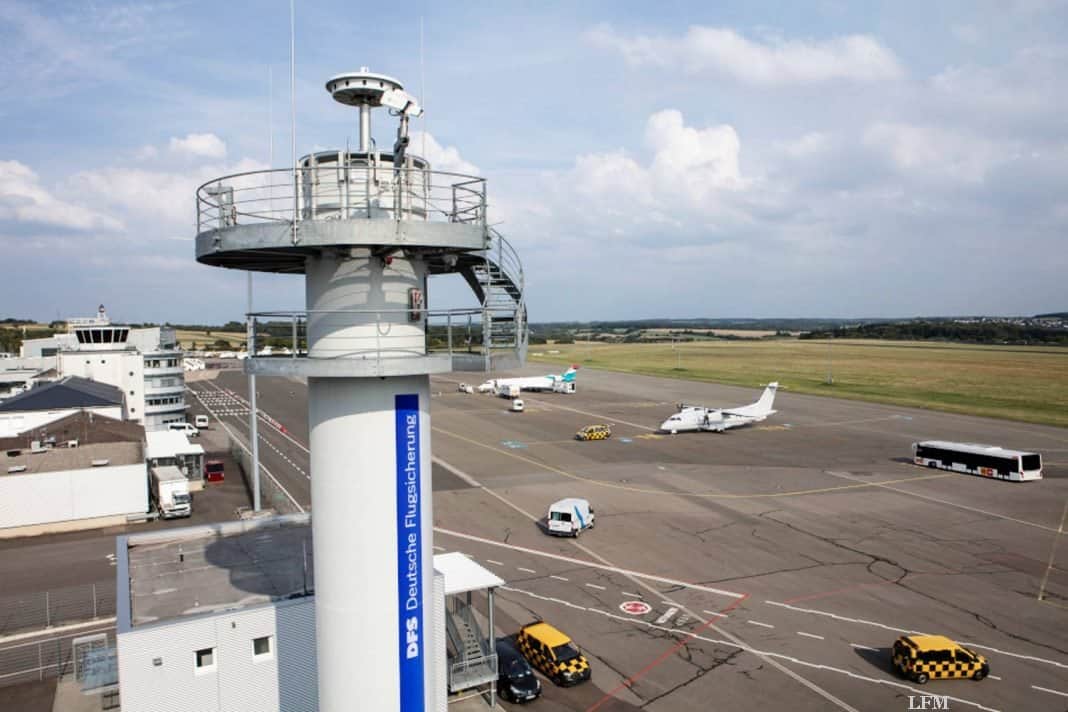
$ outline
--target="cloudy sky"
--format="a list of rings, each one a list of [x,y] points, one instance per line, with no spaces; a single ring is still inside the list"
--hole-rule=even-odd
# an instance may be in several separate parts
[[[1026,314],[1068,307],[1068,3],[1036,0],[944,2],[662,2],[409,3],[298,2],[296,42],[297,151],[342,147],[355,140],[355,113],[331,100],[322,85],[332,75],[364,66],[397,77],[425,101],[426,153],[436,168],[478,173],[488,179],[492,220],[519,249],[526,270],[531,318],[535,321],[648,317],[902,316],[944,314]],[[0,1],[0,315],[45,319],[90,313],[102,301],[117,320],[209,323],[241,318],[245,305],[245,273],[200,266],[193,259],[195,187],[214,176],[268,167],[272,132],[276,168],[290,165],[289,4],[283,0],[242,3],[185,1],[137,3]],[[301,278],[256,276],[256,308],[303,308]],[[431,287],[432,307],[470,304],[453,279]],[[381,145],[391,142],[393,127],[382,120],[373,130]],[[424,25],[424,67],[420,70],[419,17]]]

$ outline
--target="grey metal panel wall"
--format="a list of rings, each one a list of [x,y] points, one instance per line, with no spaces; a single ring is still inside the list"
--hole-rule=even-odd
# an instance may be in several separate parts
[[[147,512],[148,507],[146,466],[141,464],[8,476],[0,478],[0,528],[41,524]]]
[[[218,672],[196,675],[194,668],[194,650],[217,646],[215,622],[213,618],[196,618],[145,628],[136,628],[130,632],[118,635],[118,659],[121,701],[123,712],[185,712],[192,709],[201,712],[219,712]],[[157,657],[161,664],[157,666],[153,662]]]
[[[435,570],[433,586],[433,614],[432,629],[434,637],[434,675],[435,679],[434,696],[434,708],[438,712],[447,712],[448,704],[448,691],[446,637],[445,632],[445,591],[444,576]]]
[[[318,686],[316,644],[315,597],[307,597],[279,610],[277,635],[278,649],[278,708],[283,712],[316,712],[318,708]],[[354,676],[361,673],[357,670],[353,670]]]
[[[137,627],[118,636],[118,656],[123,712],[316,712],[318,705],[315,644],[314,599],[308,598],[246,609]],[[195,671],[194,653],[198,648],[216,648],[216,669],[209,672]],[[258,660],[253,657],[253,638],[273,635],[273,655]],[[152,664],[159,657],[161,665]]]

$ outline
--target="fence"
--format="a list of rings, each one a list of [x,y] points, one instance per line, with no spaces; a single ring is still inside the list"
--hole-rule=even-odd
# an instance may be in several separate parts
[[[289,514],[305,511],[284,492],[274,478],[270,476],[263,470],[261,461],[261,475],[260,479],[261,499],[263,507],[272,509],[279,514]],[[247,491],[251,500],[253,488],[251,454],[231,436],[230,441],[230,451],[233,458],[238,464]]]
[[[19,632],[43,629],[114,616],[116,611],[116,581],[106,580],[101,582],[39,592],[0,597],[0,636],[6,636]]]
[[[15,631],[26,631],[115,616],[115,582],[104,582],[22,596],[11,596],[0,598],[0,609],[3,620],[3,634],[8,635]],[[89,633],[101,632],[113,649],[115,642],[114,623],[101,621],[99,628],[89,627],[41,640],[0,644],[0,687],[51,677],[63,676],[74,673],[74,640]]]

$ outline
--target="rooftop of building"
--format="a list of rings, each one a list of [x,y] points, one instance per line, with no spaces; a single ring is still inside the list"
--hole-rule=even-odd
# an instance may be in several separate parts
[[[45,385],[39,385],[17,396],[7,399],[0,404],[0,412],[11,412],[49,410],[72,408],[122,406],[123,396],[121,389],[111,385],[75,376],[70,376]]]
[[[190,443],[186,435],[182,431],[166,430],[161,431],[150,431],[145,433],[146,451],[145,455],[147,460],[173,457],[177,455],[205,454],[202,445]]]
[[[136,422],[119,420],[88,411],[77,411],[57,420],[30,429],[18,435],[0,439],[0,451],[21,448],[30,448],[34,440],[47,444],[57,444],[77,440],[80,445],[99,443],[128,442],[141,443],[145,438],[144,428]]]
[[[187,615],[246,607],[251,605],[307,595],[313,590],[312,534],[308,515],[288,515],[263,519],[212,524],[134,535],[125,539],[129,582],[129,623],[134,626]]]
[[[131,465],[143,462],[141,443],[133,442],[110,442],[85,445],[79,444],[75,447],[40,447],[36,450],[24,447],[6,449],[0,457],[0,477],[5,477],[63,471],[90,469],[94,467]],[[66,440],[58,444],[66,444]]]
[[[306,596],[314,594],[314,566],[310,514],[305,513],[181,528],[121,537],[118,551],[120,586],[118,602],[120,630],[183,616],[243,608],[275,601]],[[461,553],[434,555],[434,568],[444,575],[447,595],[503,585],[504,581]],[[128,598],[122,592],[124,568],[129,587]]]

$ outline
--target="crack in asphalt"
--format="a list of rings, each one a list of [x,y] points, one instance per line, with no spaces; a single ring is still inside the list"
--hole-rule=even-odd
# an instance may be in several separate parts
[[[732,665],[735,658],[743,653],[743,649],[737,649],[723,656],[712,655],[712,664],[703,666],[698,664],[692,660],[693,653],[689,650],[689,644],[685,644],[679,651],[679,658],[696,668],[696,672],[689,678],[655,696],[644,699],[640,707],[644,708],[678,691],[699,680],[705,675],[723,665]],[[680,653],[686,651],[685,656]],[[749,671],[743,671],[745,675]]]
[[[767,516],[766,519],[813,538],[871,559],[866,568],[874,576],[906,590],[970,616],[983,625],[1010,638],[1053,651],[1068,656],[1068,651],[1047,643],[1034,640],[1001,627],[982,614],[906,584],[904,580],[907,576],[923,573],[913,571],[886,557],[849,546],[835,539],[810,532],[793,524]],[[879,563],[886,564],[902,572],[895,578],[888,578],[873,569]]]

